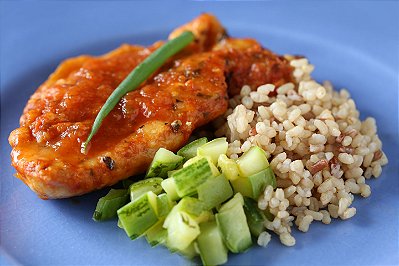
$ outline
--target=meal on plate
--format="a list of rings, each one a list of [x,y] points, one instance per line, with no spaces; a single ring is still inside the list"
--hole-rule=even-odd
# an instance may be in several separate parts
[[[199,256],[205,265],[224,264],[227,260],[228,251],[238,253],[246,251],[254,241],[265,247],[271,239],[270,231],[276,233],[284,245],[291,246],[296,242],[290,231],[295,224],[300,231],[306,232],[313,221],[329,224],[332,218],[349,219],[357,213],[352,205],[356,194],[367,197],[372,193],[366,179],[380,176],[382,166],[388,162],[377,134],[376,121],[371,117],[361,121],[354,101],[347,90],[336,91],[330,82],[319,83],[310,76],[314,68],[305,57],[274,54],[255,40],[230,37],[217,19],[210,14],[202,14],[191,22],[173,31],[167,42],[159,41],[148,47],[124,45],[100,57],[81,56],[64,61],[30,98],[20,120],[20,127],[11,132],[9,139],[12,149],[11,158],[18,177],[43,199],[65,198],[116,185],[97,204],[93,219],[99,221],[119,217],[118,225],[133,239],[144,236],[152,247],[160,244],[189,258]],[[143,180],[133,177],[145,172]]]

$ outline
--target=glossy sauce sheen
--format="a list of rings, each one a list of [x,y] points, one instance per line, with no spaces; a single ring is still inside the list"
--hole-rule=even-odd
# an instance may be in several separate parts
[[[215,60],[215,55],[205,53],[188,59],[183,62],[179,60],[175,61],[173,67],[155,75],[140,88],[127,94],[111,112],[106,119],[88,147],[88,155],[96,155],[113,148],[119,142],[142,127],[147,122],[151,120],[159,120],[171,123],[176,120],[180,120],[183,125],[187,122],[195,122],[195,127],[202,125],[215,107],[211,98],[222,101],[217,108],[225,109],[226,96],[222,93],[215,95],[212,89],[216,85],[225,91],[226,86],[223,74],[224,63],[222,59]],[[41,113],[37,113],[37,104],[30,114],[26,114],[27,119],[23,121],[21,125],[29,125],[32,130],[32,137],[45,146],[51,148],[54,153],[54,157],[62,157],[64,161],[72,164],[85,159],[86,155],[81,153],[81,144],[87,138],[96,115],[111,93],[118,85],[152,50],[133,46],[124,46],[122,49],[127,51],[105,60],[90,57],[75,73],[70,74],[68,78],[60,84],[55,84],[47,90],[56,92],[47,94],[45,100],[40,103]],[[215,76],[216,72],[220,73],[219,77]],[[209,87],[209,91],[203,90]]]
[[[175,30],[169,37],[173,38],[184,30],[191,30],[197,39],[168,62],[136,90],[126,94],[103,122],[99,130],[90,143],[85,154],[81,153],[81,146],[88,136],[95,118],[110,94],[131,71],[162,43],[157,43],[147,48],[138,46],[124,45],[106,55],[98,57],[82,56],[65,60],[49,78],[31,97],[20,120],[20,127],[11,132],[9,142],[13,149],[11,153],[12,163],[17,171],[16,175],[42,198],[63,198],[82,194],[111,185],[130,176],[144,172],[160,147],[175,151],[185,144],[193,130],[224,114],[227,108],[228,94],[233,95],[239,92],[243,85],[249,85],[255,90],[257,86],[266,83],[281,84],[293,81],[292,69],[286,60],[263,48],[256,40],[227,38],[225,31],[216,18],[208,14],[203,14],[191,22]]]

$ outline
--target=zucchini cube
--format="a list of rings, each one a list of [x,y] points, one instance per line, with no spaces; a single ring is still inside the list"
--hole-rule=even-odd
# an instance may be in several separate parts
[[[126,233],[131,239],[135,239],[139,237],[145,233],[148,229],[158,222],[157,207],[157,197],[151,190],[137,199],[121,208],[117,211],[118,217]]]
[[[176,155],[172,152],[166,149],[162,148],[160,148],[156,153],[152,161],[146,174],[145,178],[155,177],[159,177],[166,178],[167,176],[168,171],[174,170],[175,169],[179,167],[183,164],[184,159],[182,156]]]

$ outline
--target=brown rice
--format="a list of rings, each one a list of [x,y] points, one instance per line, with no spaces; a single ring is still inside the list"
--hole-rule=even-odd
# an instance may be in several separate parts
[[[294,70],[293,74],[297,84],[287,83],[277,88],[277,95],[270,98],[269,93],[275,89],[275,85],[267,84],[254,88],[243,86],[239,95],[230,99],[229,108],[224,117],[215,122],[217,127],[216,136],[226,135],[229,139],[228,156],[235,159],[252,146],[258,145],[266,151],[271,166],[276,175],[278,189],[274,190],[271,186],[267,187],[258,202],[258,207],[263,210],[267,210],[275,216],[274,221],[265,221],[265,228],[279,235],[281,243],[288,246],[295,245],[295,239],[291,234],[291,228],[295,224],[300,231],[307,232],[312,222],[319,221],[328,225],[332,218],[348,219],[356,215],[356,208],[351,207],[355,193],[367,198],[371,193],[370,187],[365,181],[373,176],[377,178],[381,173],[381,167],[389,162],[382,150],[382,144],[377,134],[376,120],[370,117],[363,121],[359,120],[359,114],[354,101],[347,90],[335,91],[331,83],[327,81],[321,84],[310,78],[314,68],[306,58],[296,59],[286,56]],[[262,247],[268,244],[270,237],[265,233],[257,240]]]

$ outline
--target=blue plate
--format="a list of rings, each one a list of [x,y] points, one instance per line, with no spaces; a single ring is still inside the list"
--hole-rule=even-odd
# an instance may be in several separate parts
[[[380,178],[369,182],[372,188],[372,196],[366,199],[357,197],[354,205],[357,209],[356,217],[346,221],[335,220],[328,226],[315,222],[308,233],[294,232],[297,242],[296,246],[289,248],[281,245],[275,235],[268,248],[253,247],[248,253],[229,256],[229,265],[265,264],[270,265],[364,265],[399,264],[398,239],[398,208],[399,204],[398,163],[398,24],[399,5],[395,2],[322,2],[293,2],[282,4],[271,2],[167,2],[93,2],[0,1],[1,35],[1,197],[0,210],[1,264],[64,265],[85,264],[183,265],[189,262],[161,247],[151,248],[144,239],[130,241],[122,230],[118,229],[115,221],[95,223],[91,218],[97,199],[107,191],[101,191],[71,199],[42,201],[20,181],[13,177],[15,170],[10,166],[8,134],[16,127],[24,106],[29,97],[63,59],[85,53],[99,55],[117,47],[122,43],[149,44],[159,39],[165,39],[170,30],[192,19],[202,12],[211,12],[218,16],[232,36],[255,38],[276,52],[306,55],[316,67],[314,75],[320,81],[328,79],[338,88],[345,87],[350,91],[363,117],[373,116],[377,119],[378,131],[390,162],[384,169]]]

